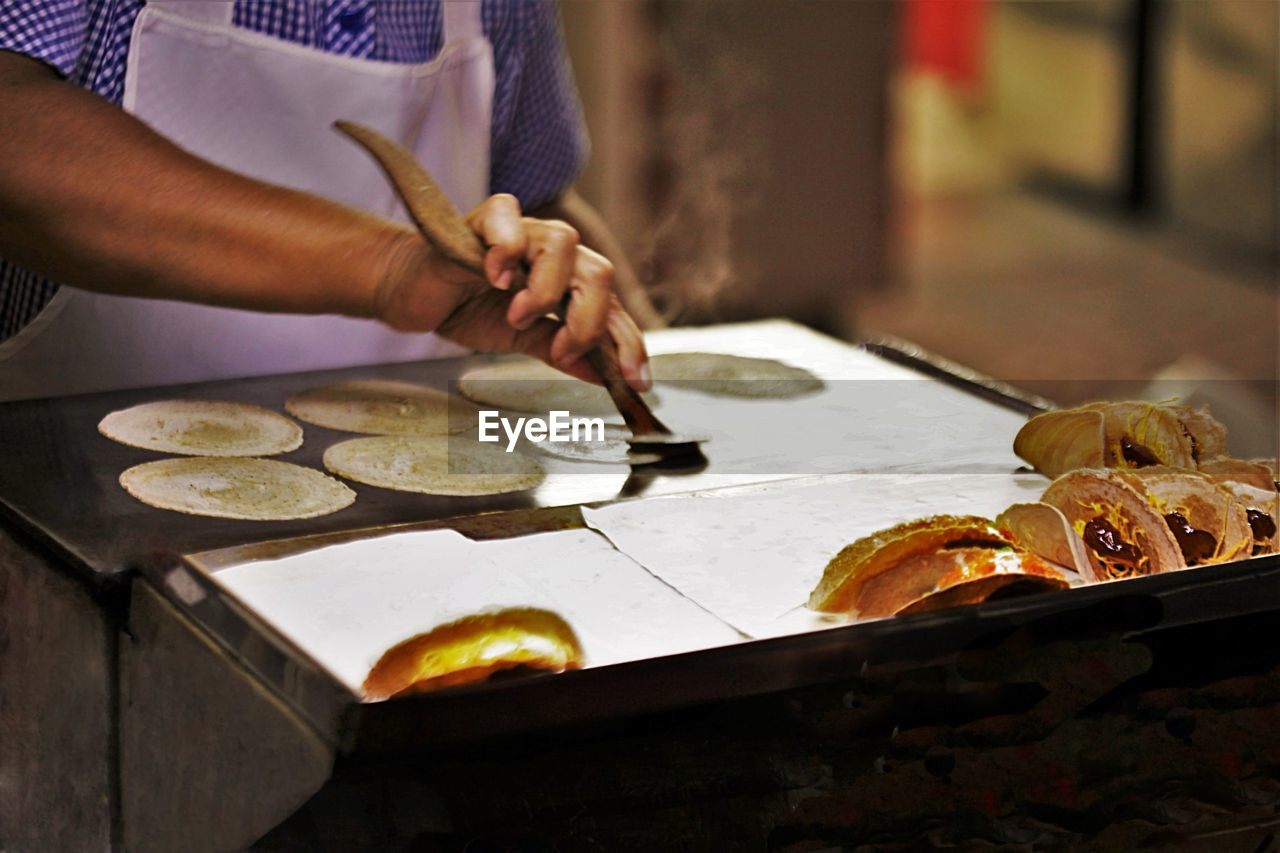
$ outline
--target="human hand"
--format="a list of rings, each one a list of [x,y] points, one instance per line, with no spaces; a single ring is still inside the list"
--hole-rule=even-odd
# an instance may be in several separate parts
[[[624,376],[636,390],[646,390],[650,384],[648,361],[641,332],[613,292],[614,268],[607,259],[581,244],[578,232],[564,222],[525,217],[513,196],[495,194],[465,217],[487,247],[484,262],[485,281],[435,252],[417,234],[401,243],[377,299],[379,318],[395,328],[410,331],[433,331],[470,348],[486,351],[527,353],[581,379],[600,381],[584,356],[608,335],[615,342]],[[568,299],[561,323],[546,317],[553,312],[560,313],[567,294]]]

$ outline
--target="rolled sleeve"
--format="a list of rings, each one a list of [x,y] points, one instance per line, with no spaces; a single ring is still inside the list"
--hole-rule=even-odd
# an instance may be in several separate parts
[[[584,164],[589,147],[580,104],[567,59],[556,5],[548,0],[512,4],[507,8],[519,17],[510,31],[519,42],[512,51],[494,44],[499,63],[516,63],[513,67],[497,69],[499,79],[508,81],[496,93],[494,116],[502,119],[493,129],[491,191],[515,194],[527,210],[551,201],[568,188]]]

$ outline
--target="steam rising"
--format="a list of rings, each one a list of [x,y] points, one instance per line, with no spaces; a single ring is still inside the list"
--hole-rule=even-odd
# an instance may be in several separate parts
[[[735,225],[738,214],[759,202],[759,164],[765,162],[766,125],[759,107],[768,82],[741,45],[726,37],[721,4],[675,3],[661,5],[657,23],[667,64],[655,110],[660,117],[650,182],[650,205],[656,224],[642,240],[634,257],[644,279],[655,283],[651,294],[668,320],[703,322],[717,320],[717,309],[727,288],[744,289],[750,286],[752,272],[736,265]]]

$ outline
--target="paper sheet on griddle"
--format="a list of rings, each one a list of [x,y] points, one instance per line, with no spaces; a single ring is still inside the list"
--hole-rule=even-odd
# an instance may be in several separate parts
[[[822,480],[793,481],[680,496],[648,498],[582,510],[589,526],[605,534],[618,549],[721,619],[754,638],[788,635],[830,626],[831,620],[804,607],[831,556],[855,539],[905,521],[936,514],[973,514],[992,518],[1012,503],[1038,500],[1048,481],[1036,474],[898,474],[845,475]]]
[[[564,531],[477,543],[452,530],[401,533],[341,544],[278,559],[238,565],[218,571],[212,576],[357,693],[370,668],[387,648],[402,640],[471,613],[507,606],[536,606],[556,611],[573,627],[582,644],[588,667],[721,646],[743,640],[741,635],[658,580],[591,530]]]
[[[788,320],[771,319],[711,326],[667,328],[645,332],[646,348],[650,354],[685,352],[706,352],[767,357],[807,369],[826,380],[842,380],[919,379],[920,373]]]
[[[1025,415],[876,355],[787,322],[765,321],[709,328],[664,329],[645,336],[651,353],[697,351],[768,357],[809,370],[826,382],[824,390],[792,399],[741,399],[703,394],[677,383],[658,382],[656,414],[672,430],[709,439],[702,447],[710,462],[696,489],[848,472],[887,473],[902,471],[1011,471],[1023,463],[1012,452],[1012,438],[1026,421]],[[678,480],[657,484],[664,491]],[[752,347],[743,343],[749,333]]]

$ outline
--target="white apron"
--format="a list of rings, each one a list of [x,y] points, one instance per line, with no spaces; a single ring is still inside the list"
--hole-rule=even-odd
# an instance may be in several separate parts
[[[459,208],[468,211],[487,196],[490,118],[494,81],[492,50],[481,29],[479,0],[445,0],[443,49],[431,62],[409,65],[338,56],[231,26],[233,3],[222,0],[149,0],[133,27],[123,106],[180,146],[232,170],[399,218],[405,217],[385,177],[364,150],[330,127],[340,117],[373,127],[410,148],[433,173]],[[373,320],[259,313],[157,300],[102,295],[64,286],[30,325],[0,345],[0,401],[414,359],[459,353],[461,349],[433,335],[395,332]]]

